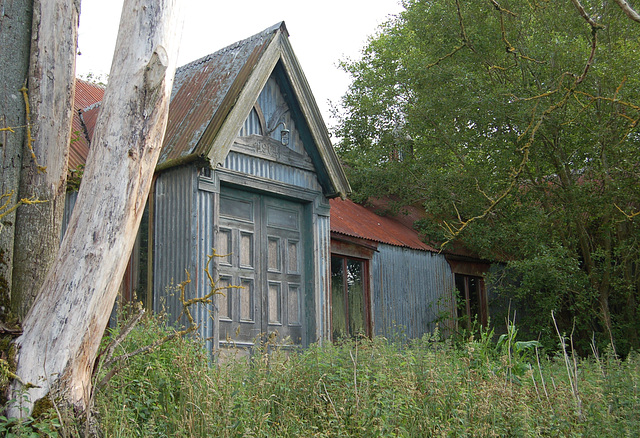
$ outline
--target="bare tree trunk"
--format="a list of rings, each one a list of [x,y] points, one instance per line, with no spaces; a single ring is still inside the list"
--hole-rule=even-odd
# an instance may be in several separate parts
[[[0,0],[0,130],[0,166],[0,195],[7,195],[0,204],[14,205],[17,203],[25,128],[25,108],[23,96],[20,91],[25,83],[28,73],[31,36],[32,0]],[[15,211],[4,217],[0,225],[0,319],[4,320],[9,309],[11,296],[14,239]]]
[[[32,403],[53,390],[80,409],[85,409],[91,387],[91,376],[99,344],[108,320],[144,208],[164,134],[182,24],[181,0],[125,0],[109,83],[106,90],[76,205],[56,259],[34,304],[24,320],[23,333],[15,342],[19,348],[16,373],[25,384],[32,383],[39,387],[28,387],[16,381],[11,387],[15,394],[24,389]],[[24,415],[14,406],[10,411],[10,415]]]
[[[24,144],[19,199],[34,197],[44,203],[20,206],[16,215],[11,306],[15,314],[21,319],[25,316],[42,284],[59,248],[62,219],[64,210],[71,124],[72,118],[79,9],[79,0],[35,0],[33,6],[33,25],[28,87],[31,125],[31,136]]]

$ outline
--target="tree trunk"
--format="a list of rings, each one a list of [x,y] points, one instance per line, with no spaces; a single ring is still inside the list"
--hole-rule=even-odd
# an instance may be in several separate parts
[[[46,202],[33,205],[24,205],[18,208],[16,217],[11,305],[13,312],[21,319],[25,316],[42,284],[59,248],[62,218],[64,210],[71,124],[72,119],[79,8],[79,0],[35,0],[33,6],[33,18],[32,39],[28,86],[32,143],[28,138],[24,145],[19,195],[20,199],[33,197]]]
[[[86,408],[96,354],[120,284],[141,218],[164,134],[182,24],[180,0],[125,0],[109,83],[106,90],[77,201],[57,257],[34,304],[24,320],[23,333],[15,342],[19,348],[16,373],[25,384],[32,383],[39,387],[24,386],[16,381],[11,385],[15,395],[24,390],[32,403],[53,391],[80,409]],[[24,415],[15,405],[10,411],[10,415]]]
[[[18,194],[26,120],[24,100],[20,90],[26,82],[28,73],[31,36],[32,0],[0,0],[0,129],[11,128],[13,132],[6,130],[0,131],[0,195],[7,195],[0,204],[7,202],[7,206],[15,205],[18,199]],[[0,320],[4,320],[9,309],[11,293],[14,239],[15,211],[4,217],[0,225]]]

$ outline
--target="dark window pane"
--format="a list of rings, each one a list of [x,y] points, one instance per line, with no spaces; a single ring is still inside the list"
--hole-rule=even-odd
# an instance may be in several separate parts
[[[363,282],[363,261],[347,260],[347,273],[349,322],[349,332],[352,336],[358,334],[366,334],[365,323],[365,308]]]
[[[468,322],[467,307],[466,295],[465,290],[465,276],[459,274],[455,274],[455,285],[458,292],[458,299],[456,307],[457,307],[457,314],[458,318],[464,321],[465,326]]]
[[[455,284],[458,291],[457,313],[458,319],[462,326],[471,329],[473,325],[473,321],[477,319],[480,324],[486,324],[486,310],[483,312],[483,307],[484,300],[482,294],[484,293],[482,285],[482,278],[478,277],[459,274],[455,274]]]
[[[482,322],[481,319],[480,309],[479,290],[478,277],[469,277],[469,295],[470,317],[473,319],[477,318],[478,322]]]
[[[346,325],[346,315],[344,289],[344,278],[343,259],[338,257],[331,257],[331,270],[332,306],[332,336],[334,340],[347,336]]]

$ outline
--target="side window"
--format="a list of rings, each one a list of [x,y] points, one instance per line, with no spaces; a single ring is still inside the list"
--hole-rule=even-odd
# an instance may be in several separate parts
[[[477,320],[482,326],[486,326],[488,322],[488,316],[486,292],[484,285],[484,279],[481,277],[458,274],[455,274],[455,284],[459,294],[458,309],[457,316],[464,328],[471,329],[474,320]]]
[[[368,281],[368,261],[338,256],[332,256],[331,261],[332,320],[332,340],[359,335],[370,336],[370,315]]]

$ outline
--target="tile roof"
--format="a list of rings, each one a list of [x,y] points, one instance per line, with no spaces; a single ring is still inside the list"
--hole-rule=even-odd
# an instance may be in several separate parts
[[[99,110],[99,104],[102,100],[104,95],[104,87],[76,78],[74,105],[70,151],[69,160],[69,168],[74,169],[80,165],[84,165],[86,160],[89,149],[89,142],[94,130],[97,117]]]
[[[347,199],[343,200],[337,198],[330,200],[331,212],[331,231],[337,233],[352,237],[360,238],[381,243],[424,251],[437,252],[436,249],[422,242],[417,232],[392,218],[378,215],[366,208]]]

